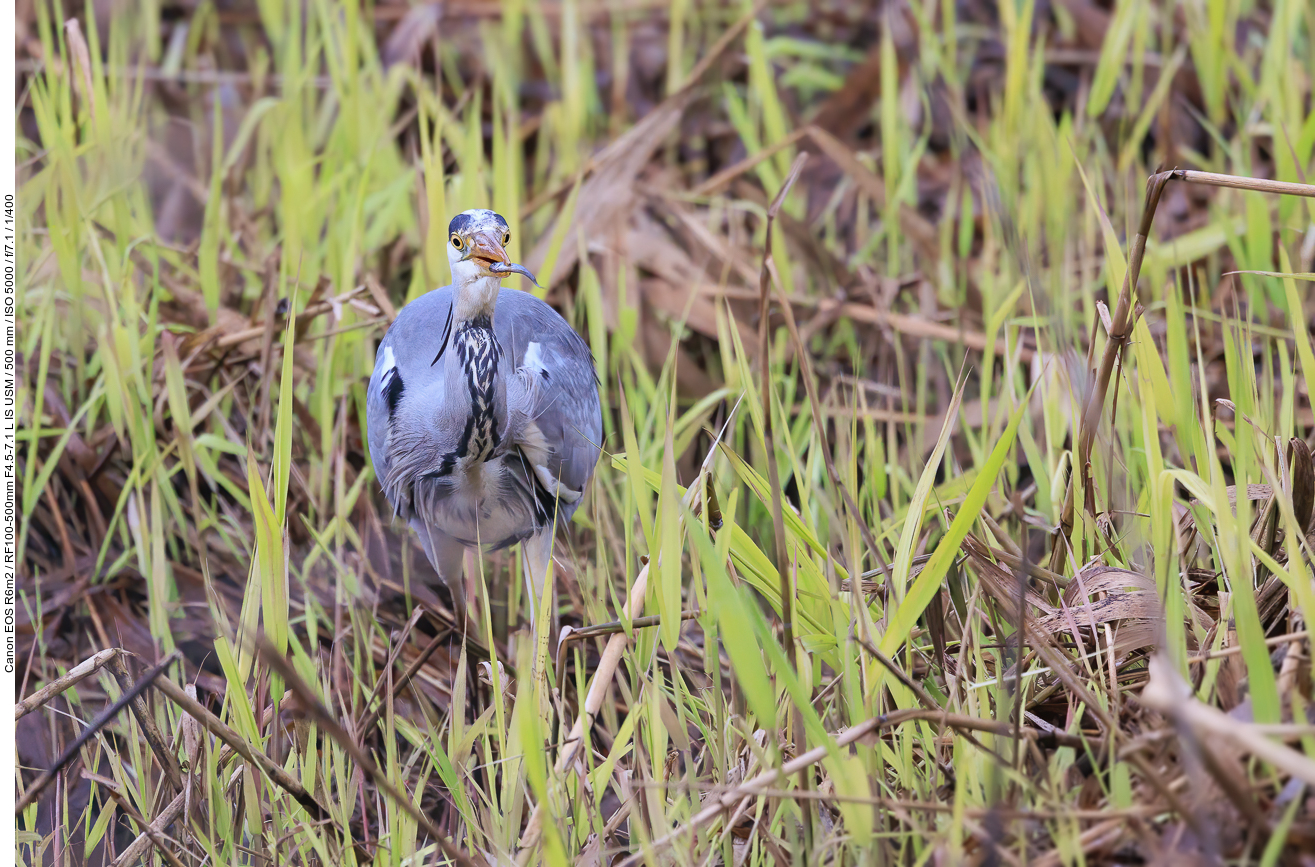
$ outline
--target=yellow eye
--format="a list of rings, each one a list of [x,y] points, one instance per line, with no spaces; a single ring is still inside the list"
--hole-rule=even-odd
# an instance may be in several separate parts
[[[454,233],[450,238],[452,246],[456,249],[459,250],[463,249],[464,244],[460,237]]]
[[[510,232],[504,234],[503,243],[502,241],[504,247],[509,244],[510,240]]]

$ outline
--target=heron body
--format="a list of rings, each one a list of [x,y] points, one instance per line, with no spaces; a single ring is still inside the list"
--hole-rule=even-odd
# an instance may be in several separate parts
[[[463,555],[467,549],[495,550],[524,542],[525,576],[536,602],[543,592],[555,526],[566,523],[578,508],[600,453],[602,422],[594,363],[588,345],[553,308],[527,293],[500,287],[500,280],[511,273],[529,273],[506,259],[506,220],[491,211],[475,210],[458,215],[451,223],[448,249],[454,284],[431,291],[403,308],[378,347],[367,399],[367,436],[376,474],[394,511],[416,531],[435,571],[451,592],[460,618],[464,619],[461,574]]]

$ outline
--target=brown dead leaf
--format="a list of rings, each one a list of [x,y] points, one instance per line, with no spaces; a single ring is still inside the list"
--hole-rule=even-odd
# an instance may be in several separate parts
[[[1274,491],[1269,484],[1247,484],[1246,499],[1250,501],[1261,501],[1270,497]],[[1226,490],[1228,501],[1235,510],[1237,499],[1237,486],[1228,486]],[[1204,504],[1196,499],[1191,499],[1190,504],[1195,506]]]
[[[552,273],[539,275],[545,286],[550,287],[564,279],[577,262],[582,240],[587,244],[591,239],[605,235],[610,226],[627,223],[637,196],[635,181],[642,169],[676,126],[696,93],[701,81],[756,17],[760,3],[723,33],[690,73],[681,89],[669,96],[630,129],[597,154],[591,162],[592,170],[581,186],[571,225],[567,231]],[[546,259],[556,231],[555,224],[541,235],[541,239],[528,258],[532,270],[538,272]]]
[[[885,206],[885,188],[884,181],[859,161],[852,150],[837,138],[819,127],[809,127],[809,137],[823,153],[838,165],[871,199],[879,209]],[[913,208],[907,205],[901,205],[899,212],[900,229],[917,247],[920,254],[930,263],[939,260],[939,238],[936,228]]]
[[[1037,621],[1036,628],[1053,634],[1066,633],[1073,635],[1080,647],[1086,641],[1104,644],[1101,626],[1115,623],[1113,651],[1117,657],[1159,642],[1164,610],[1153,578],[1134,571],[1101,565],[1081,569],[1064,590],[1062,609]],[[1205,612],[1192,603],[1189,615],[1203,628],[1211,623]]]
[[[1007,606],[1009,611],[1016,611],[1017,601],[1017,578],[1011,571],[991,559],[989,546],[970,533],[966,537],[962,545],[963,550],[968,554],[982,584],[997,602]],[[1028,605],[1040,612],[1046,617],[1054,615],[1056,609],[1039,594],[1029,586],[1025,592],[1025,599]]]
[[[1162,618],[1162,606],[1155,592],[1138,590],[1126,591],[1112,592],[1100,599],[1086,603],[1076,614],[1076,621],[1082,626],[1095,625],[1126,620],[1153,620]],[[1068,628],[1063,613],[1057,613],[1037,621],[1037,627],[1055,633],[1064,631]]]
[[[1116,592],[1125,592],[1131,589],[1155,593],[1155,582],[1150,577],[1128,570],[1100,565],[1080,569],[1078,575],[1079,581],[1070,582],[1064,595],[1068,604],[1081,604],[1083,591],[1089,596],[1101,593]]]
[[[1312,514],[1315,510],[1315,465],[1310,448],[1302,439],[1292,438],[1289,444],[1289,470],[1292,487],[1292,505],[1299,528],[1306,532],[1311,526]]]
[[[894,331],[911,336],[940,340],[953,344],[958,344],[980,351],[984,351],[989,342],[985,334],[927,320],[923,317],[883,311],[871,305],[848,303],[841,306],[841,314],[853,320],[890,327]],[[1020,361],[1031,364],[1035,354],[1032,348],[1019,344],[1016,348]],[[1001,355],[1007,355],[1008,348],[1003,338],[996,341],[996,352]]]
[[[416,61],[425,43],[439,35],[439,27],[443,14],[443,2],[432,2],[415,5],[409,8],[394,27],[381,49],[381,57],[386,68],[399,63],[410,63]]]

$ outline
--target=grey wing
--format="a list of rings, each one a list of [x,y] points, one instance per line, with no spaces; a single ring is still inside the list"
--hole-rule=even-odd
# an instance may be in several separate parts
[[[417,514],[412,501],[413,480],[403,466],[398,473],[392,473],[395,459],[401,459],[393,448],[394,428],[411,430],[410,447],[416,446],[416,432],[423,431],[422,439],[433,435],[433,431],[418,426],[419,419],[432,416],[441,394],[442,367],[431,363],[447,334],[450,323],[452,288],[442,286],[405,306],[377,348],[375,366],[369,382],[366,405],[367,440],[375,475],[396,513],[408,521],[420,540],[431,565],[456,596],[459,592],[463,545]],[[404,452],[409,449],[405,443],[399,447]]]
[[[376,478],[381,484],[387,473],[389,450],[390,414],[384,390],[386,378],[391,380],[395,371],[395,358],[390,342],[391,333],[387,333],[377,349],[374,369],[367,388],[366,413],[367,440]]]
[[[404,307],[377,348],[375,366],[368,386],[367,399],[367,441],[376,476],[393,506],[404,517],[409,518],[409,503],[401,502],[403,491],[387,484],[394,456],[393,446],[394,418],[405,412],[409,413],[409,422],[401,427],[414,428],[416,419],[433,416],[434,409],[442,394],[442,367],[431,363],[446,337],[451,313],[452,287],[443,287],[427,293]]]
[[[390,415],[384,391],[385,377],[391,379],[395,370],[395,362],[387,333],[377,349],[374,369],[367,388],[366,413],[367,440],[376,478],[380,483],[386,477],[389,451]]]
[[[559,510],[563,519],[569,519],[593,474],[601,450],[602,420],[594,358],[586,342],[554,309],[527,293],[504,288],[500,293],[493,325],[502,347],[522,381],[524,388],[508,388],[508,413],[523,420],[515,434],[526,455],[540,451],[536,474],[551,494],[560,494]]]

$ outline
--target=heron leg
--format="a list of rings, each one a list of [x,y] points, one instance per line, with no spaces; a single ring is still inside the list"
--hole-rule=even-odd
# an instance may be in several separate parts
[[[531,626],[537,636],[536,622],[542,598],[546,588],[551,561],[551,554],[553,538],[550,529],[535,534],[522,543],[522,565],[528,593],[531,601]],[[550,605],[550,621],[555,619],[556,605]]]
[[[466,593],[466,584],[463,568],[466,550],[458,545],[458,550],[452,553],[445,564],[447,568],[439,574],[451,596],[453,612],[453,629],[459,637],[463,638],[472,632],[472,623],[469,616]]]
[[[557,606],[550,596],[546,623],[539,616],[544,593],[554,594],[554,588],[550,580],[553,535],[550,527],[525,540],[522,544],[522,558],[523,570],[531,605],[531,633],[533,644],[533,670],[531,676],[535,682],[546,675],[551,662],[551,654],[547,649],[555,644],[556,636]],[[539,709],[541,717],[548,721],[550,730],[555,724],[555,716],[548,690],[539,691],[541,702]]]
[[[424,521],[413,521],[412,526],[416,529],[431,564],[450,593],[453,605],[453,627],[458,635],[465,635],[470,631],[463,574],[463,562],[466,549],[461,543],[439,532],[434,531]]]
[[[474,549],[465,549],[463,560],[464,566],[461,579],[461,594],[464,600],[474,599],[478,608],[479,598],[478,591],[481,560],[478,550]],[[475,631],[475,634],[482,634],[482,616],[477,611],[467,623],[466,628]]]

